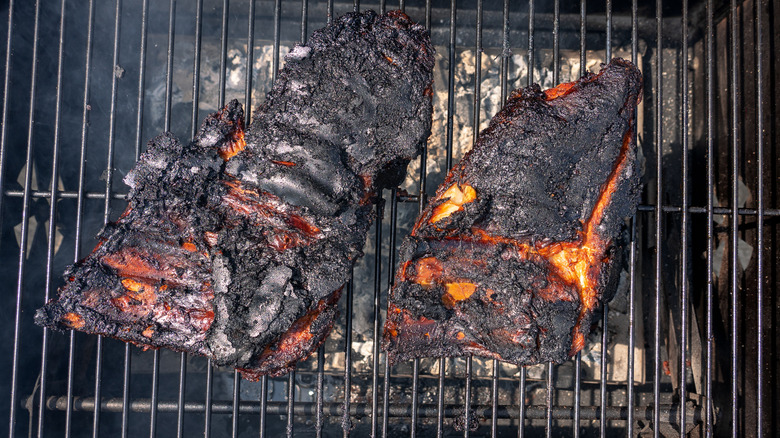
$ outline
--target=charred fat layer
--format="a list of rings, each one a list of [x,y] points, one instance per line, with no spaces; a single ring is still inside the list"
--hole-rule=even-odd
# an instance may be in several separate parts
[[[235,366],[248,378],[284,373],[315,350],[332,328],[342,287],[364,244],[378,191],[403,179],[408,162],[417,155],[430,132],[433,50],[426,31],[399,11],[381,15],[370,12],[349,14],[313,34],[307,46],[296,46],[287,56],[285,66],[248,130],[243,126],[244,113],[236,100],[205,120],[195,140],[185,146],[168,133],[155,138],[125,181],[131,188],[129,206],[117,222],[105,227],[93,252],[70,269],[58,298],[37,311],[36,323],[61,330],[69,328],[114,337],[147,348],[164,347],[208,356],[220,365]]]
[[[452,170],[402,246],[396,286],[391,291],[383,344],[393,362],[419,357],[477,355],[524,365],[547,361],[562,362],[583,348],[595,310],[613,292],[620,265],[620,251],[615,242],[626,219],[635,212],[640,192],[632,118],[641,95],[641,73],[628,61],[614,59],[598,74],[542,92],[537,85],[516,91],[479,137],[473,149]]]

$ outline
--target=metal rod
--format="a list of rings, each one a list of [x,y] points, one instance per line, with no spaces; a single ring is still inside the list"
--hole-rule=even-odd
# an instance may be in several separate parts
[[[350,279],[346,286],[345,327],[345,344],[344,351],[345,355],[344,386],[344,405],[342,421],[342,431],[344,437],[348,437],[351,429],[351,419],[349,414],[351,401],[352,354],[352,342],[353,338],[352,333],[353,306],[354,290],[354,269],[350,274]]]
[[[294,369],[288,373],[287,392],[287,420],[286,431],[287,437],[294,437],[294,419],[295,397],[295,369]]]
[[[687,353],[688,335],[688,301],[689,289],[688,285],[689,243],[688,237],[689,219],[688,207],[689,203],[688,189],[689,161],[688,150],[689,146],[688,127],[689,115],[688,76],[688,0],[682,0],[682,12],[681,16],[682,42],[681,55],[682,59],[680,63],[682,83],[681,135],[682,139],[681,151],[682,157],[682,202],[683,206],[681,218],[681,255],[680,290],[680,335],[679,350],[680,384],[679,389],[681,409],[684,409],[687,398],[687,364],[688,358]],[[687,424],[685,415],[681,414],[679,419],[680,431],[685,434]]]
[[[317,438],[322,438],[323,414],[323,391],[324,369],[324,345],[319,346],[317,356],[317,379],[316,388],[317,394],[315,420],[315,432]],[[372,418],[376,416],[376,409],[372,409]],[[376,435],[372,435],[373,438]]]
[[[60,143],[59,138],[60,134],[64,48],[65,39],[64,35],[65,23],[65,0],[62,0],[60,6],[60,17],[57,74],[57,81],[55,103],[55,115],[52,148],[51,193],[55,192],[58,181]],[[52,278],[52,267],[56,234],[56,225],[57,201],[55,196],[49,203],[49,213],[47,235],[47,244],[45,278],[44,303],[49,302]],[[39,402],[37,433],[40,438],[44,435],[44,404],[47,387],[48,343],[48,328],[43,328],[42,333]],[[6,100],[7,95],[3,95]]]
[[[213,365],[210,358],[207,362],[206,373],[206,390],[205,399],[204,422],[204,438],[208,438],[210,436],[211,422],[212,391],[213,385]]]
[[[606,62],[610,61],[612,57],[612,0],[606,0],[606,18],[605,41],[605,54]]]
[[[633,438],[633,408],[635,404],[634,395],[635,339],[636,335],[635,310],[636,284],[636,271],[635,267],[636,261],[636,217],[632,217],[630,227],[631,237],[629,263],[629,333],[627,383],[626,404],[629,407],[627,419],[626,437]]]
[[[198,130],[199,111],[199,94],[200,72],[201,49],[202,41],[202,24],[203,0],[197,0],[195,11],[194,35],[193,72],[192,97],[193,102],[191,120],[191,138],[195,138]]]
[[[9,437],[13,437],[15,433],[17,410],[17,396],[20,337],[21,310],[25,262],[27,258],[27,249],[31,185],[33,137],[34,133],[36,88],[40,15],[40,1],[36,1],[35,8],[32,48],[31,86],[30,90],[28,123],[24,178],[24,192],[19,247],[14,323],[14,335],[12,355],[12,372],[10,386],[9,424]]]
[[[247,31],[247,49],[245,69],[246,69],[245,80],[245,94],[244,98],[245,118],[245,125],[249,127],[251,120],[251,115],[253,106],[252,101],[252,94],[254,62],[254,50],[255,16],[255,6],[256,0],[250,0],[249,3]],[[305,25],[304,28],[304,37],[305,35]]]
[[[520,367],[520,371],[519,394],[520,395],[518,416],[519,416],[518,434],[518,438],[523,438],[524,434],[525,418],[526,420],[527,410],[525,405],[526,383],[526,367]],[[579,414],[579,410],[575,410],[575,418]]]
[[[661,297],[663,292],[662,277],[663,273],[662,268],[663,259],[661,247],[663,243],[663,213],[662,209],[663,197],[663,175],[662,171],[663,155],[662,109],[663,74],[662,41],[663,37],[662,0],[656,0],[656,58],[655,97],[656,101],[655,124],[656,134],[655,138],[656,148],[656,187],[655,242],[655,277],[656,285],[654,305],[654,333],[653,396],[654,405],[653,432],[655,438],[660,438],[660,391],[661,369]]]
[[[500,79],[500,88],[501,96],[500,100],[502,105],[506,102],[508,95],[508,79],[509,61],[511,54],[509,40],[510,29],[509,26],[510,21],[509,18],[509,0],[504,0],[503,9],[502,49],[501,56]]]
[[[756,141],[757,155],[757,228],[756,232],[757,264],[757,303],[756,318],[757,322],[756,345],[757,352],[756,387],[756,411],[757,437],[764,436],[764,415],[763,411],[764,385],[764,357],[763,322],[764,318],[763,303],[763,260],[764,242],[763,238],[764,224],[764,187],[763,182],[764,150],[764,95],[763,74],[764,70],[763,55],[763,9],[765,5],[764,0],[755,0],[756,44],[756,83],[757,97],[756,101],[757,123],[756,129],[757,135]]]
[[[77,191],[57,190],[55,195],[59,199],[76,199],[79,195]],[[679,205],[664,204],[660,209],[665,213],[682,213],[683,207]],[[409,203],[418,203],[420,198],[416,195],[403,194],[398,196],[398,202]],[[714,214],[726,217],[731,217],[733,210],[729,207],[713,207]],[[738,216],[758,216],[758,208],[747,208],[743,207],[738,209]],[[51,198],[51,190],[38,190],[31,193],[30,197],[34,199],[45,198]],[[645,204],[640,204],[637,208],[638,213],[654,213],[657,209],[655,205]],[[689,206],[687,209],[689,214],[707,214],[707,206]],[[82,195],[87,199],[106,199],[105,193],[93,192],[87,192]],[[763,208],[763,216],[775,217],[780,216],[780,209]],[[22,198],[24,194],[23,190],[7,190],[4,196]],[[128,200],[128,194],[111,192],[110,198],[114,200]]]
[[[105,176],[106,176],[103,221],[105,226],[109,221],[111,208],[110,205],[113,179],[114,161],[114,154],[116,127],[117,92],[118,82],[118,76],[114,68],[119,65],[119,45],[121,21],[121,0],[116,0],[115,6],[114,30],[112,60],[111,81],[111,95],[109,115],[108,143]],[[103,336],[97,337],[96,352],[95,391],[95,398],[99,400],[101,397]],[[95,409],[93,413],[93,438],[99,437],[100,413],[99,409]]]
[[[444,408],[444,383],[446,372],[446,362],[447,358],[444,356],[439,357],[439,365],[438,388],[436,410],[437,408],[437,425],[436,434],[437,438],[442,438],[443,434]]]
[[[85,177],[88,116],[90,93],[89,92],[94,24],[94,0],[90,0],[89,4],[86,47],[85,52],[84,88],[82,106],[82,121],[79,168],[78,181],[76,215],[76,223],[74,241],[74,264],[80,257],[82,224],[83,216]],[[71,330],[69,334],[68,363],[67,391],[65,425],[65,438],[71,437],[73,404],[75,354],[75,332]]]
[[[273,47],[272,70],[272,81],[275,82],[280,66],[280,39],[281,17],[281,0],[275,0],[274,13],[274,34]]]
[[[393,403],[387,411],[389,417],[408,418],[411,413],[411,406],[407,403]],[[678,416],[678,405],[665,404],[660,406],[663,423],[675,424]],[[524,406],[526,418],[536,420],[546,419],[546,405]],[[92,397],[77,397],[74,404],[75,411],[93,411],[96,400]],[[517,418],[521,407],[511,404],[499,406],[498,414],[501,419]],[[607,419],[614,420],[625,420],[628,408],[624,406],[607,406]],[[101,410],[107,412],[119,412],[121,408],[121,398],[104,398],[101,402]],[[646,421],[652,420],[654,406],[642,406],[634,408],[634,418]],[[66,397],[49,396],[46,402],[46,408],[50,410],[63,410],[67,402]],[[315,403],[295,403],[295,415],[308,416],[313,415],[316,408]],[[703,423],[704,409],[700,407],[692,407],[686,410],[689,420],[695,424]],[[343,407],[342,403],[336,401],[324,403],[324,415],[334,416],[341,414]],[[131,402],[131,412],[149,412],[151,399],[136,399]],[[268,411],[274,415],[285,415],[287,411],[287,403],[283,401],[268,402]],[[600,408],[596,406],[583,406],[581,412],[584,420],[599,420]],[[557,406],[553,410],[553,418],[563,420],[572,418],[573,407]],[[350,416],[369,416],[369,405],[355,403],[350,406]],[[436,404],[421,404],[419,408],[420,417],[435,418],[437,413]],[[260,411],[259,401],[243,400],[241,404],[241,413],[256,413]],[[232,409],[232,402],[213,402],[212,411],[221,414],[229,414]],[[158,402],[159,412],[174,413],[177,408],[177,400]],[[472,411],[475,416],[487,417],[493,408],[489,405],[472,405]],[[186,412],[198,413],[204,410],[204,402],[186,402],[185,408]],[[446,404],[445,415],[452,416],[462,415],[462,406],[458,404]]]
[[[375,205],[377,218],[375,226],[375,234],[374,245],[375,249],[374,260],[374,282],[373,315],[374,319],[373,328],[372,369],[371,424],[371,430],[370,435],[372,438],[376,437],[378,421],[379,377],[380,335],[381,326],[380,322],[381,318],[381,285],[382,279],[381,266],[382,262],[381,255],[382,243],[383,199]],[[389,275],[394,275],[391,271]]]
[[[177,411],[177,438],[183,438],[184,411],[185,397],[186,371],[186,362],[187,358],[186,353],[182,352],[180,355],[179,380],[178,385],[178,396],[177,400],[178,404]]]
[[[416,430],[418,418],[418,403],[419,381],[419,358],[415,358],[413,361],[413,368],[412,391],[412,399],[411,401],[412,409],[410,421],[411,422],[410,429],[411,427],[410,436],[412,438],[416,438]]]
[[[554,365],[552,361],[547,363],[546,400],[546,415],[545,434],[547,438],[552,438],[552,417],[554,398]]]
[[[307,35],[308,13],[308,0],[302,0],[301,24],[301,44],[306,44],[307,40]]]
[[[599,390],[600,400],[600,410],[599,433],[601,438],[606,438],[607,421],[605,408],[607,405],[607,387],[606,383],[607,377],[606,369],[607,365],[608,345],[608,303],[603,303],[602,318],[601,348]]]
[[[586,26],[587,22],[586,5],[586,0],[581,0],[580,5],[580,76],[584,76],[586,73]]]
[[[155,350],[153,354],[153,365],[152,384],[150,404],[150,417],[149,421],[150,425],[150,430],[149,434],[150,438],[154,438],[156,434],[156,423],[159,401],[158,402],[159,380],[159,368],[160,350]]]
[[[499,363],[497,359],[493,359],[492,364],[491,406],[492,407],[491,414],[491,437],[496,438],[498,430],[498,406],[499,374],[500,372],[499,367]]]
[[[450,38],[448,48],[448,58],[449,62],[448,81],[447,115],[446,136],[446,163],[445,161],[446,170],[452,168],[453,154],[453,121],[455,110],[454,82],[456,59],[456,40],[457,0],[451,0],[450,7],[450,27],[449,31]]]
[[[0,128],[0,225],[2,222],[2,216],[3,196],[5,176],[5,159],[7,147],[7,133],[10,83],[11,69],[12,39],[14,24],[13,20],[14,0],[9,0],[8,6],[7,33],[4,69],[3,95],[2,104],[2,122]]]
[[[574,409],[573,434],[574,438],[579,438],[580,434],[581,404],[581,351],[578,351],[574,359],[575,367]],[[581,0],[580,5],[580,78],[586,74],[586,22],[587,18],[586,11],[586,0]]]
[[[124,350],[123,378],[122,401],[121,434],[122,438],[126,438],[129,432],[128,429],[129,413],[130,391],[131,361],[130,344],[126,342]]]
[[[527,85],[530,86],[533,84],[534,56],[534,13],[535,15],[534,6],[534,0],[529,0],[528,25],[528,45],[527,58],[528,64],[527,81]]]
[[[144,141],[142,128],[143,124],[143,119],[145,79],[146,58],[147,50],[148,16],[149,0],[143,0],[139,48],[140,55],[139,60],[139,74],[137,103],[136,122],[135,157],[137,162],[141,152],[142,142]],[[88,28],[88,42],[89,50],[91,53],[91,35],[95,13],[91,13],[90,24]],[[84,119],[84,123],[86,123],[87,99],[88,87],[85,86]],[[92,9],[92,0],[90,0],[90,8]]]
[[[555,0],[554,3],[553,26],[553,85],[556,86],[559,82],[560,60],[560,0]]]
[[[232,401],[231,430],[231,434],[232,438],[237,438],[238,434],[239,420],[240,392],[241,377],[238,371],[234,369],[233,374]]]
[[[164,122],[164,131],[169,132],[171,128],[170,126],[172,99],[173,75],[174,39],[175,41],[175,18],[176,0],[170,0],[169,5],[168,37],[167,46],[166,71],[166,84]]]
[[[714,309],[713,292],[714,220],[713,216],[714,196],[713,190],[714,184],[714,87],[713,83],[714,67],[714,47],[713,0],[707,0],[706,7],[706,105],[707,175],[707,185],[708,189],[707,200],[707,251],[706,262],[707,266],[706,315],[706,344],[705,383],[705,436],[709,438],[713,437],[714,407],[712,401],[713,363],[714,340],[713,335],[713,321],[712,317]]]
[[[629,339],[628,364],[627,389],[627,404],[628,408],[626,435],[629,438],[634,437],[634,427],[633,408],[635,404],[634,397],[634,381],[636,330],[635,314],[636,282],[636,251],[637,247],[636,240],[637,238],[636,227],[637,218],[635,213],[631,220],[630,254],[629,267]],[[638,59],[638,0],[632,0],[632,10],[631,15],[632,19],[631,50],[632,63],[637,64]],[[638,142],[637,131],[635,128],[632,134],[634,142]],[[637,126],[637,115],[634,111],[633,120],[634,126]]]
[[[267,400],[268,386],[268,378],[264,374],[261,378],[260,389],[260,438],[262,438],[265,436],[266,428]]]
[[[468,438],[470,434],[472,409],[471,403],[472,371],[472,363],[473,359],[471,355],[466,357],[466,373],[465,386],[464,407],[463,411],[464,415],[464,429],[463,433],[465,438]]]
[[[737,40],[739,33],[739,20],[737,14],[737,0],[731,0],[729,14],[731,35],[730,58],[730,94],[731,106],[730,110],[731,156],[731,202],[732,212],[730,236],[730,254],[731,274],[730,278],[731,300],[731,329],[730,333],[731,355],[731,435],[735,438],[739,435],[739,411],[740,407],[739,386],[739,339],[738,320],[739,308],[739,269],[738,246],[739,242],[737,209],[739,205],[739,148],[740,144],[739,131],[739,109],[738,72],[739,64],[738,60],[740,47]]]
[[[391,189],[390,214],[390,230],[389,255],[389,273],[395,273],[396,255],[397,221],[397,201],[398,203],[397,188]],[[383,393],[383,413],[387,413],[389,408],[390,386],[390,380],[391,372],[388,358],[386,356],[384,372]],[[387,438],[389,415],[383,415],[382,424],[382,437]],[[395,275],[388,275],[388,291],[391,290],[394,284]]]
[[[220,38],[221,48],[220,52],[219,77],[219,108],[221,108],[225,105],[226,97],[226,81],[227,57],[228,32],[229,22],[229,0],[223,0],[222,7],[221,35]]]

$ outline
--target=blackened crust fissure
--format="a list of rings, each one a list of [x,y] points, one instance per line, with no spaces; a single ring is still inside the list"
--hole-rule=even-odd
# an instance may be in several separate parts
[[[417,221],[411,236],[402,243],[396,286],[391,290],[383,343],[392,363],[422,357],[478,355],[523,365],[552,361],[561,363],[582,348],[599,304],[612,296],[621,268],[621,231],[627,218],[634,214],[640,195],[640,179],[633,130],[633,116],[641,95],[642,77],[638,69],[626,60],[614,59],[599,72],[543,92],[537,84],[514,92],[478,138],[472,150],[451,171]]]
[[[209,356],[216,364],[236,367],[249,379],[284,373],[315,350],[329,332],[338,314],[336,301],[356,259],[361,256],[379,190],[400,183],[410,160],[417,156],[430,133],[433,50],[426,30],[398,11],[382,15],[370,11],[348,14],[312,34],[308,44],[292,48],[276,82],[248,128],[243,127],[244,112],[236,100],[204,121],[196,138],[186,145],[167,133],[155,138],[124,181],[131,187],[128,207],[118,221],[105,227],[93,252],[70,268],[57,298],[38,311],[34,320],[40,325],[60,329],[70,328],[113,337],[147,348],[163,347]]]

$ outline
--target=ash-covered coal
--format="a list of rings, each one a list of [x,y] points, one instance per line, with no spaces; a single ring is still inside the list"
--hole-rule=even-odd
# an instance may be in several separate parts
[[[59,297],[37,312],[36,323],[58,329],[70,328],[116,338],[150,348],[164,347],[209,356],[219,365],[236,366],[246,378],[282,374],[313,352],[332,328],[341,291],[364,244],[372,220],[378,191],[403,180],[408,162],[417,155],[430,132],[433,52],[426,30],[398,11],[382,15],[370,12],[348,14],[312,35],[307,46],[297,46],[286,56],[286,64],[248,130],[243,130],[244,113],[236,100],[205,120],[195,140],[185,146],[168,133],[155,138],[125,181],[131,188],[129,205],[120,219],[104,229],[93,253],[70,269]]]
[[[633,127],[634,112],[642,89],[641,72],[628,61],[613,59],[599,74],[543,91],[537,86],[515,91],[479,137],[472,151],[455,166],[417,221],[411,236],[402,244],[398,281],[391,292],[383,344],[393,362],[419,357],[477,355],[524,365],[548,361],[561,362],[582,349],[596,308],[614,291],[620,270],[618,238],[625,219],[634,213],[640,192]]]

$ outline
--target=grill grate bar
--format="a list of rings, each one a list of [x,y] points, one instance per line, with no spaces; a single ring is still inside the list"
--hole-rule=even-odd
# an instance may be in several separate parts
[[[240,375],[236,369],[233,372],[232,400],[232,404],[233,410],[231,418],[231,437],[236,438],[238,435],[239,407],[240,403],[240,389],[241,379]]]
[[[142,142],[144,141],[142,129],[143,123],[143,114],[145,98],[145,83],[148,28],[148,18],[149,0],[143,0],[142,9],[139,51],[139,70],[138,90],[136,122],[135,157],[137,162],[141,152]],[[196,28],[197,35],[196,40],[196,44],[200,45],[200,8],[196,20],[197,24]],[[86,122],[86,108],[87,104],[86,95],[88,87],[85,84],[85,100],[84,104],[85,124]],[[196,65],[199,65],[200,50],[198,45],[196,52]],[[94,18],[91,13],[89,32],[92,30]],[[194,99],[197,99],[198,93],[193,93]],[[196,109],[193,118],[197,119]],[[91,46],[88,42],[89,51],[91,51]],[[202,10],[202,0],[199,1]],[[89,73],[89,69],[87,69],[87,76]],[[79,256],[77,251],[77,257]]]
[[[662,80],[663,62],[662,52],[663,48],[663,35],[662,0],[656,0],[656,46],[655,103],[655,136],[656,158],[656,198],[655,225],[655,291],[654,314],[654,334],[653,393],[654,410],[653,423],[653,430],[654,438],[660,438],[660,408],[661,352],[661,303],[663,290],[662,273],[663,216],[662,212],[663,200],[663,169],[662,165],[663,159],[663,132],[662,128],[663,104],[663,84]]]
[[[265,436],[266,430],[267,399],[268,393],[268,380],[267,376],[262,376],[260,382],[261,382],[260,387],[260,437],[262,438]]]
[[[628,357],[627,384],[627,399],[626,404],[628,408],[627,417],[626,437],[633,437],[633,407],[635,406],[634,395],[634,380],[635,352],[634,354],[636,332],[635,321],[635,316],[636,274],[635,270],[636,262],[636,218],[631,218],[631,236],[629,266],[629,335]]]
[[[504,0],[503,7],[502,51],[501,55],[500,76],[500,102],[506,102],[508,94],[508,75],[510,51],[509,50],[509,0]],[[492,386],[491,437],[496,438],[498,430],[498,405],[499,389],[498,385],[500,374],[499,361],[495,359],[492,362]],[[443,387],[443,380],[439,382]],[[440,404],[439,409],[443,408]],[[558,4],[558,0],[556,0],[556,5]]]
[[[636,240],[637,236],[636,229],[636,215],[630,220],[630,228],[631,232],[630,239],[629,273],[629,336],[626,404],[628,408],[626,428],[626,436],[630,438],[634,436],[634,428],[633,407],[635,406],[634,395],[635,346],[636,340],[635,312],[636,284]],[[637,64],[638,52],[638,0],[632,0],[632,10],[631,14],[632,22],[631,45],[631,51],[632,63]],[[635,111],[633,120],[634,126],[638,126],[637,120],[638,116]],[[636,129],[633,133],[633,141],[638,142]]]
[[[322,438],[323,416],[323,391],[324,369],[324,346],[320,345],[317,354],[317,380],[316,389],[317,393],[315,419],[315,432],[317,438]],[[261,410],[261,415],[264,419],[266,408],[264,404]],[[372,418],[376,416],[375,414],[376,410],[372,408]],[[261,427],[261,434],[264,433],[262,426]]]
[[[705,436],[709,438],[713,436],[713,424],[714,416],[712,400],[713,368],[713,354],[714,350],[713,333],[713,281],[712,276],[714,261],[714,221],[713,216],[714,194],[712,190],[708,190],[707,201],[707,274],[706,309],[706,334],[705,395],[707,408],[705,412]],[[713,84],[714,66],[714,30],[713,19],[714,9],[713,0],[707,0],[706,33],[706,106],[707,172],[707,181],[708,187],[714,187],[714,125],[713,121],[714,107],[714,88]]]
[[[481,0],[476,6],[475,53],[474,61],[475,61],[473,110],[472,120],[473,132],[472,144],[476,144],[479,133],[480,119],[481,89],[481,69],[482,47],[482,22],[483,12]],[[468,438],[470,435],[471,429],[472,375],[473,358],[470,354],[466,358],[465,392],[464,401],[464,423],[463,437]]]
[[[452,169],[453,153],[453,120],[455,112],[454,97],[455,93],[454,89],[456,57],[456,48],[457,0],[451,0],[450,5],[450,20],[448,54],[448,68],[447,111],[445,139],[445,146],[446,150],[445,159],[445,169]],[[446,370],[446,359],[443,355],[439,361],[439,378],[437,408],[438,409],[436,434],[437,438],[442,438],[443,434],[444,406],[444,382]],[[384,404],[385,412],[387,412],[387,404]],[[505,36],[506,32],[506,15],[505,17]]]
[[[112,68],[111,90],[106,165],[105,173],[106,177],[105,182],[103,220],[104,225],[109,222],[111,209],[110,205],[112,188],[114,164],[114,155],[116,124],[117,75]],[[95,398],[100,399],[102,391],[103,336],[98,336],[96,346],[95,380],[94,384]],[[121,21],[121,0],[116,0],[114,16],[114,30],[112,56],[112,66],[118,66],[119,48],[119,40]],[[96,406],[93,412],[92,436],[95,438],[99,437],[100,423],[100,409]]]
[[[389,273],[395,272],[396,258],[396,240],[397,236],[396,232],[397,218],[397,188],[391,189],[390,232],[389,255]],[[387,438],[388,428],[388,417],[387,413],[389,408],[390,388],[390,379],[391,373],[389,360],[386,360],[384,369],[383,402],[383,412],[382,433],[383,438]],[[388,275],[388,291],[392,289],[394,282],[394,275]]]
[[[79,197],[78,191],[56,190],[56,197],[59,199],[74,199]],[[729,217],[734,213],[732,207],[712,207],[713,214]],[[759,212],[758,208],[750,208],[742,207],[737,209],[738,216],[757,216]],[[662,213],[679,213],[684,210],[683,206],[670,204],[661,206]],[[420,198],[416,195],[397,194],[398,202],[407,203],[413,202],[418,203]],[[45,198],[43,199],[51,198],[51,190],[44,191],[34,191],[29,195],[34,199]],[[654,213],[656,210],[656,206],[649,204],[639,204],[637,211],[644,213]],[[688,206],[687,211],[691,214],[706,214],[708,211],[706,206],[701,207],[695,206]],[[780,216],[780,209],[763,208],[762,215],[771,217]],[[105,199],[105,193],[91,192],[87,192],[83,195],[88,199]],[[24,196],[24,190],[7,190],[4,194],[8,197],[15,197],[20,198]],[[127,200],[128,196],[126,193],[113,193],[109,196],[114,200]]]
[[[423,210],[427,201],[426,187],[427,177],[427,167],[428,147],[427,140],[423,143],[420,158],[419,179],[418,196],[418,211],[420,214]],[[417,437],[417,427],[418,415],[417,408],[419,401],[419,369],[420,361],[417,357],[413,362],[412,406],[411,425],[411,438]],[[426,0],[426,29],[430,30],[430,13],[431,9],[430,0]]]
[[[739,412],[740,408],[739,391],[739,376],[740,372],[738,364],[739,342],[738,317],[740,304],[738,297],[739,290],[738,253],[737,249],[739,241],[738,230],[739,221],[736,215],[730,220],[730,252],[731,274],[730,279],[731,303],[731,334],[731,427],[732,437],[736,438],[739,434]],[[730,94],[731,150],[732,157],[731,167],[732,209],[734,213],[738,206],[739,162],[740,143],[739,130],[739,92],[738,88],[739,48],[737,39],[739,26],[736,0],[731,0],[729,15],[731,36],[730,59]]]
[[[292,437],[294,433],[294,418],[295,396],[295,371],[294,369],[288,374],[287,391],[287,419],[286,432],[288,437]],[[239,404],[238,404],[237,399],[234,404],[237,413]],[[234,422],[237,421],[238,416],[236,412],[234,416]]]
[[[689,242],[688,238],[689,216],[688,208],[689,204],[688,187],[689,163],[688,144],[689,146],[688,123],[690,117],[688,96],[688,0],[682,0],[681,27],[682,33],[681,38],[682,42],[680,66],[682,87],[681,100],[682,105],[681,112],[681,120],[682,192],[681,237],[680,306],[679,372],[680,376],[679,396],[680,409],[684,409],[687,399],[687,364],[688,358],[687,354],[688,340],[688,309],[689,293],[688,282],[689,264],[688,259]],[[679,418],[680,431],[687,431],[687,420],[685,415],[681,414]]]
[[[197,134],[199,113],[198,115],[200,84],[200,72],[201,52],[202,40],[203,0],[197,0],[195,8],[194,38],[193,60],[192,107],[191,124],[190,137],[194,139]],[[249,119],[249,110],[252,106],[247,104],[247,116]],[[252,45],[248,45],[248,50],[251,54]],[[251,81],[251,75],[247,75],[247,81]],[[248,54],[248,62],[252,56]],[[251,92],[247,95],[251,98]]]
[[[573,432],[574,438],[579,438],[580,434],[581,395],[581,369],[582,365],[581,358],[581,352],[578,351],[574,359],[575,365],[574,411]],[[586,74],[586,36],[587,32],[586,28],[587,24],[586,5],[586,0],[581,0],[580,7],[580,78]]]
[[[10,85],[11,67],[12,39],[14,23],[13,16],[14,4],[14,0],[9,0],[8,8],[7,31],[3,88],[2,121],[0,128],[0,194],[4,192],[5,170],[5,160],[7,145],[8,106]],[[3,201],[4,197],[0,195],[0,214],[2,211]]]
[[[150,424],[149,434],[150,438],[154,438],[156,431],[156,420],[158,411],[159,399],[158,401],[159,383],[159,361],[160,359],[159,350],[155,350],[153,356],[153,365],[151,397],[150,414],[149,422]]]
[[[413,362],[412,396],[411,405],[412,408],[410,422],[411,420],[410,431],[410,437],[415,438],[416,436],[416,430],[418,418],[418,409],[419,376],[419,359],[415,358]]]
[[[129,407],[130,397],[130,386],[131,364],[130,344],[125,344],[124,352],[123,373],[122,398],[122,403],[121,434],[122,438],[126,438],[128,435]]]
[[[763,174],[764,156],[763,152],[764,142],[764,118],[763,51],[763,9],[765,5],[764,1],[758,0],[755,2],[756,62],[756,108],[757,124],[756,128],[757,168],[757,231],[756,246],[758,250],[756,262],[757,276],[757,312],[756,317],[757,321],[756,346],[757,350],[756,391],[756,412],[757,436],[764,436],[763,429],[764,416],[763,409],[764,382],[763,327],[763,260],[764,242],[763,237],[764,213],[764,195]]]
[[[177,413],[177,438],[183,438],[184,411],[185,397],[186,371],[187,367],[186,366],[187,355],[184,353],[180,353],[179,380],[178,384]]]
[[[439,359],[438,393],[437,396],[437,438],[441,438],[443,431],[444,407],[444,385],[446,369],[446,357],[442,356]]]
[[[559,35],[560,25],[560,5],[559,0],[555,0],[554,4],[553,25],[553,84],[559,84],[560,58],[560,39]],[[546,384],[547,392],[546,398],[547,408],[547,415],[545,428],[546,438],[552,438],[552,412],[554,400],[554,371],[555,367],[552,361],[549,361],[547,369],[547,380]]]
[[[378,410],[379,372],[380,341],[381,319],[381,279],[382,228],[383,200],[376,204],[376,212],[377,218],[375,226],[375,230],[374,287],[373,312],[374,319],[373,330],[372,368],[371,429],[370,437],[376,437],[378,419],[377,414]]]
[[[40,19],[40,1],[36,1],[35,5],[32,50],[31,85],[30,91],[27,140],[24,179],[24,193],[23,200],[17,274],[17,283],[15,301],[14,330],[14,339],[12,355],[12,373],[10,385],[9,430],[9,436],[13,436],[15,431],[17,411],[18,368],[19,362],[21,309],[23,286],[23,277],[27,252],[28,228],[32,170],[32,155],[35,114],[36,82],[38,58],[39,27]],[[9,26],[9,35],[11,31]]]
[[[55,114],[52,153],[51,186],[51,192],[55,192],[58,179],[60,144],[59,140],[61,119],[62,85],[64,50],[65,8],[65,0],[62,0],[60,6],[59,42],[57,68],[57,88],[55,106]],[[52,278],[52,268],[56,230],[55,222],[56,218],[56,198],[49,203],[49,214],[47,234],[47,246],[46,257],[44,302],[48,302],[50,297]],[[42,332],[41,353],[40,390],[37,431],[38,437],[42,437],[44,433],[44,419],[45,413],[44,406],[47,384],[49,331],[45,328]]]
[[[354,272],[350,274],[350,280],[346,285],[345,329],[345,344],[344,351],[345,355],[344,360],[345,365],[344,374],[344,406],[342,420],[343,437],[349,436],[351,427],[349,413],[351,401],[352,354],[352,343],[353,339],[352,334],[353,296],[354,291],[353,284]],[[291,416],[288,416],[288,421],[290,421]],[[288,435],[291,435],[289,428]]]
[[[607,405],[607,388],[606,384],[607,376],[607,371],[608,333],[608,323],[609,307],[607,302],[604,302],[602,308],[602,326],[601,349],[600,372],[600,410],[599,433],[601,438],[606,438],[607,421],[605,408]],[[608,63],[612,57],[612,0],[606,0],[606,24],[605,41],[606,45],[605,50],[605,63]]]
[[[525,434],[526,405],[525,399],[526,389],[526,371],[525,367],[521,367],[520,371],[519,394],[520,392],[519,409],[518,415],[519,417],[518,434],[518,438],[523,438]],[[580,414],[580,410],[578,407],[575,411],[575,418]]]
[[[525,410],[528,419],[541,420],[546,419],[547,411],[546,405],[510,405],[499,405],[498,416],[502,419],[516,418],[521,407]],[[411,405],[404,403],[392,403],[389,408],[387,416],[397,418],[408,418],[411,412]],[[662,404],[659,408],[663,422],[675,423],[678,416],[678,404]],[[624,406],[606,406],[607,420],[625,420],[629,409]],[[104,398],[101,402],[101,410],[105,412],[119,412],[121,408],[121,398]],[[90,411],[94,409],[95,401],[94,397],[76,397],[75,404],[75,411]],[[287,411],[287,401],[273,401],[267,403],[267,412],[273,415],[285,415]],[[343,402],[326,402],[324,406],[324,414],[334,418],[343,412]],[[652,420],[654,407],[649,406],[633,408],[634,418],[646,421]],[[573,415],[573,408],[568,406],[556,406],[553,410],[553,418],[559,420],[571,419]],[[597,421],[601,410],[599,406],[582,406],[581,411],[582,419]],[[316,404],[300,402],[295,405],[295,414],[303,416],[313,415],[316,409]],[[143,413],[150,411],[150,399],[136,399],[131,402],[131,411]],[[259,401],[243,400],[240,406],[241,413],[257,413],[261,410]],[[436,404],[419,404],[420,417],[435,418],[438,411]],[[232,402],[224,401],[214,401],[212,408],[213,413],[230,414],[232,410]],[[49,396],[46,402],[47,409],[61,410],[66,402],[65,397]],[[700,407],[693,407],[686,410],[688,421],[701,422],[705,410]],[[174,413],[178,408],[178,402],[174,400],[157,402],[159,412]],[[353,404],[350,408],[350,416],[366,416],[370,414],[367,404]],[[488,404],[473,405],[473,415],[487,417],[493,408]],[[444,411],[447,416],[454,416],[462,414],[463,406],[458,404],[446,404]],[[185,408],[186,412],[204,412],[204,402],[186,402]]]

